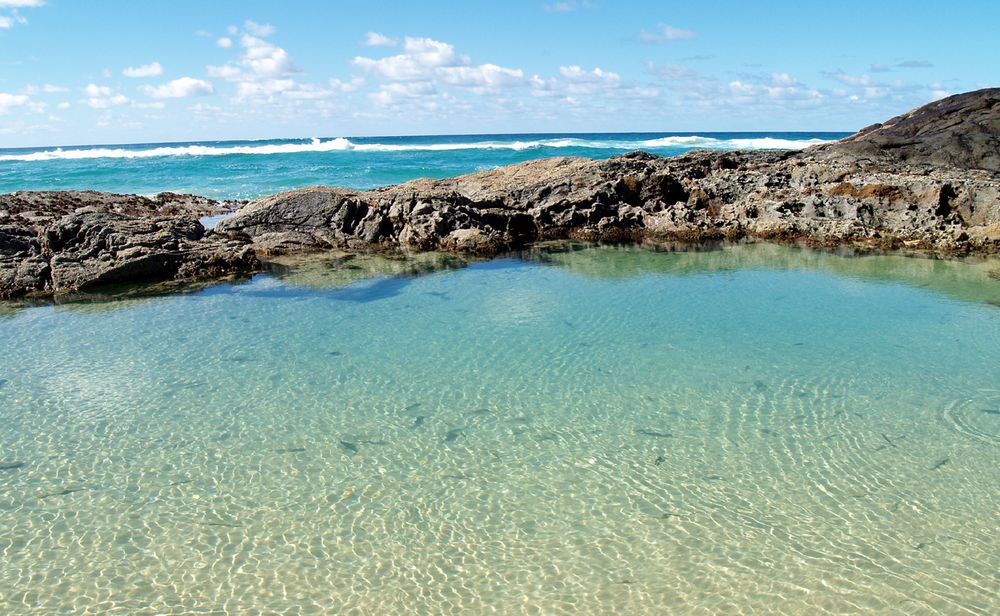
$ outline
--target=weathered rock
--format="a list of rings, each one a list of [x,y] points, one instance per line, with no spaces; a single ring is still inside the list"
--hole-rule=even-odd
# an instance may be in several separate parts
[[[19,193],[0,196],[0,298],[68,293],[110,284],[157,282],[166,280],[209,278],[256,269],[260,265],[246,238],[217,235],[205,230],[195,216],[220,210],[218,203],[203,198],[168,194],[152,199],[131,195],[116,195],[86,191]]]
[[[350,192],[321,187],[302,189],[257,200],[218,226],[219,232],[249,234],[262,251],[271,254],[336,247],[349,250],[394,247],[412,250],[443,250],[487,254],[540,240],[566,237],[592,240],[653,239],[691,240],[753,238],[803,241],[828,245],[846,243],[883,247],[906,247],[950,251],[995,251],[1000,249],[1000,179],[985,173],[947,167],[931,170],[899,166],[893,171],[865,170],[854,161],[826,161],[786,152],[700,152],[669,159],[638,152],[600,161],[578,158],[557,158],[531,161],[490,171],[441,180],[420,180],[367,192]]]
[[[960,252],[1000,252],[1000,90],[992,89],[946,98],[840,141],[799,152],[693,152],[671,159],[638,152],[603,160],[550,158],[442,180],[423,179],[365,192],[323,187],[306,188],[263,198],[248,204],[208,233],[195,221],[198,215],[216,213],[232,205],[184,195],[163,194],[154,199],[80,191],[0,195],[0,297],[81,290],[104,284],[215,276],[257,268],[256,254],[271,255],[335,248],[352,251],[375,249],[435,250],[487,254],[545,239],[562,238],[696,241],[745,238]]]
[[[822,160],[833,160],[847,162],[853,159],[868,160],[886,164],[949,166],[965,169],[980,169],[997,173],[1000,169],[1000,88],[992,88],[951,96],[924,106],[881,123],[866,128],[836,143],[813,148],[806,155]]]

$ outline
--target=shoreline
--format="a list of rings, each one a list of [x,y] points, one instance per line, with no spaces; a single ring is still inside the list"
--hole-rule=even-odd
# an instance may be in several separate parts
[[[422,179],[365,191],[315,186],[271,195],[245,204],[163,192],[154,198],[83,191],[20,192],[0,196],[0,298],[51,297],[113,285],[181,280],[204,280],[259,272],[262,259],[285,254],[333,250],[407,252],[436,251],[488,256],[549,240],[691,242],[750,239],[825,247],[849,246],[864,249],[917,251],[945,255],[991,255],[1000,251],[1000,88],[958,95],[938,101],[841,140],[796,151],[779,150],[735,151],[695,150],[670,159],[639,151],[604,159],[561,157],[539,159],[440,180]],[[198,220],[203,216],[218,215],[239,205],[239,210],[209,231]]]

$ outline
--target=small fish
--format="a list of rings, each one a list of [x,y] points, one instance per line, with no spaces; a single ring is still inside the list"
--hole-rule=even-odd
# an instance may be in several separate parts
[[[672,512],[666,512],[661,515],[662,520],[663,519],[668,519],[672,517],[683,517],[683,514]]]
[[[982,412],[987,414],[996,415],[1000,415],[1000,409],[988,408],[984,408],[986,409],[981,409]],[[4,384],[2,383],[4,382],[0,381],[0,385]]]
[[[61,491],[52,493],[45,494],[39,497],[40,499],[44,499],[56,496],[61,496],[71,494],[77,492],[86,490],[88,488],[82,487],[78,487],[76,488],[67,488]]]
[[[292,448],[285,448],[274,450],[279,454],[304,452],[307,450],[303,447],[296,447]]]
[[[654,461],[654,465],[662,465],[665,461],[665,457],[661,454],[662,455],[658,455]]]
[[[223,523],[217,522],[201,522],[200,524],[204,526],[211,526],[231,528],[241,528],[241,526],[234,524]]]
[[[344,354],[343,352],[339,351],[330,351],[329,350],[328,355],[335,357],[343,356]]]
[[[186,480],[180,480],[166,484],[166,487],[172,487],[189,483],[190,483],[194,480],[188,479],[184,479]]]
[[[671,438],[673,434],[650,430],[645,428],[637,428],[635,431],[636,434],[653,437],[664,438]]]
[[[480,408],[474,410],[470,412],[470,415],[477,416],[481,416],[493,414],[491,410],[484,408]]]
[[[424,424],[426,417],[422,415],[420,415],[415,418],[413,426],[414,428],[422,426]]]
[[[357,444],[348,441],[340,440],[339,443],[342,448],[347,452],[352,455],[358,453],[358,448]]]
[[[465,428],[458,428],[450,430],[445,437],[445,442],[454,442],[458,437],[464,433]]]
[[[886,434],[882,433],[881,435],[888,445],[894,448],[896,448],[896,446],[893,442]]]
[[[753,384],[755,389],[758,391],[764,391],[768,389],[767,384],[760,380],[756,380]]]
[[[716,481],[724,479],[722,478],[724,477],[717,475],[711,475],[704,478],[707,480]]]
[[[1,387],[5,386],[8,382],[8,380],[6,379],[0,379],[0,387]]]
[[[0,463],[0,470],[15,470],[21,468],[25,466],[25,462],[11,462],[9,463]]]
[[[421,407],[422,404],[418,402],[419,403],[414,403],[409,405],[402,410],[403,413],[408,413],[413,411],[420,407]]]
[[[930,470],[936,470],[944,466],[950,462],[950,459],[946,457],[940,460],[933,465]]]

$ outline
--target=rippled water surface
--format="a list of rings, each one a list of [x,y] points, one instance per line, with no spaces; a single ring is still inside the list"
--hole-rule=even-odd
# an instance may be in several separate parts
[[[548,614],[789,613],[997,614],[1000,604],[1000,264],[889,257],[842,257],[762,244],[697,252],[578,246],[465,266],[440,256],[395,262],[363,257],[282,266],[249,281],[164,297],[0,311],[0,610],[12,614],[91,613],[544,613]]]

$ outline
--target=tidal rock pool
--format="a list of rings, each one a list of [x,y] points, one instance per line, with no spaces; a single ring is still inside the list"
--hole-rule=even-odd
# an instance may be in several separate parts
[[[763,244],[725,245],[700,250],[559,244],[504,258],[470,264],[437,254],[397,260],[348,255],[278,263],[251,280],[167,295],[0,308],[0,613],[498,613],[502,614],[825,613],[1000,613],[1000,262],[843,255]]]

